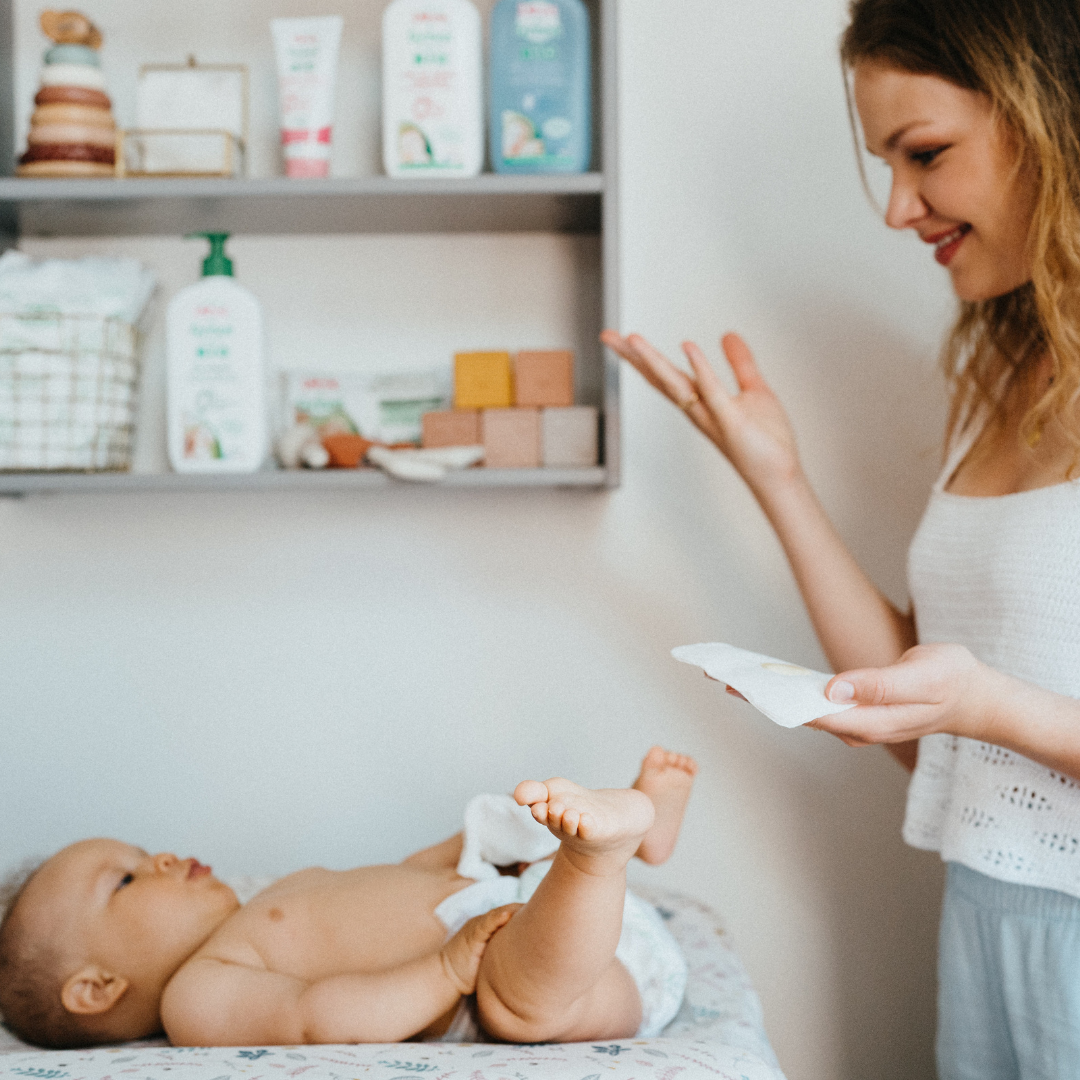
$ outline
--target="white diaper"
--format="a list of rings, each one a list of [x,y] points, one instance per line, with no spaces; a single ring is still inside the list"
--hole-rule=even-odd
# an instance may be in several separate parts
[[[645,1038],[657,1037],[680,1009],[689,973],[684,955],[655,908],[628,890],[625,898],[622,929],[616,954],[636,982],[642,1005],[642,1021],[636,1037]],[[519,877],[501,876],[494,869],[481,880],[451,895],[436,908],[435,914],[446,927],[449,937],[469,919],[506,904],[527,902],[552,865],[550,860],[532,863]],[[511,844],[496,844],[490,835],[494,822],[508,816],[514,818],[513,830],[531,832],[525,847],[532,852],[545,843],[539,833],[553,840],[551,833],[529,816],[530,830],[521,815],[512,813],[506,803],[519,810],[510,796],[484,795],[472,801],[466,811],[465,851],[471,861],[479,850],[498,850],[502,866],[529,859],[516,855]],[[476,1042],[484,1039],[476,1017],[475,997],[463,998],[449,1030],[439,1040],[449,1042]],[[482,840],[469,836],[469,825],[489,833]],[[494,806],[499,800],[505,804],[492,814],[480,811],[483,806]]]

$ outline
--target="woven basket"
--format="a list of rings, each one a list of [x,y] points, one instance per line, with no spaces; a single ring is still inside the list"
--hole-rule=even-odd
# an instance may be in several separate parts
[[[135,327],[119,319],[93,315],[25,314],[0,314],[0,471],[57,470],[103,471],[128,469],[131,461],[140,360],[141,335]]]

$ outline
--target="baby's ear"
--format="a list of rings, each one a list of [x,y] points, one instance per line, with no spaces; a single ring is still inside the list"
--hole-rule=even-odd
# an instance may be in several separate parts
[[[114,975],[95,965],[88,965],[67,980],[61,991],[61,1001],[69,1013],[84,1015],[101,1015],[112,1009],[122,997],[130,985],[123,977]]]

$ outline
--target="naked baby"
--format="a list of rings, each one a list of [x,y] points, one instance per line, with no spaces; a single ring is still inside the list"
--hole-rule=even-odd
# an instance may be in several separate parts
[[[522,782],[506,802],[506,812],[549,847],[510,869],[482,865],[471,878],[461,874],[472,840],[467,813],[465,833],[393,864],[338,872],[312,867],[281,879],[241,906],[234,891],[196,860],[146,852],[115,840],[87,840],[64,849],[41,866],[18,893],[0,926],[0,1012],[14,1032],[37,1045],[65,1048],[146,1037],[163,1031],[177,1045],[227,1046],[273,1044],[392,1042],[413,1038],[492,1039],[515,1042],[580,1041],[655,1035],[674,1016],[685,984],[685,964],[656,912],[626,890],[626,865],[635,855],[650,863],[663,863],[673,850],[697,765],[688,758],[653,747],[631,789],[588,790],[562,779]]]

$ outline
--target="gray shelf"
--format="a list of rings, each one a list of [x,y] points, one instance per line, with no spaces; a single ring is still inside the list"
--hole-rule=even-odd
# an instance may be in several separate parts
[[[322,180],[258,179],[72,179],[0,178],[0,227],[11,236],[178,235],[198,231],[268,234],[447,232],[527,232],[600,233],[604,182],[600,173],[562,176],[511,176],[492,174],[461,180],[401,180],[381,176]]]
[[[354,490],[403,484],[374,469],[331,469],[326,471],[270,470],[250,474],[208,475],[108,472],[100,473],[52,472],[0,473],[0,499],[51,493],[253,491],[279,491]],[[602,488],[607,484],[606,470],[602,467],[556,469],[472,469],[451,473],[439,486],[463,488],[515,487]],[[433,485],[405,483],[405,486],[422,487]]]
[[[282,177],[249,180],[181,179],[64,180],[14,177],[13,0],[0,0],[0,252],[23,237],[167,235],[212,231],[257,235],[359,233],[478,233],[545,232],[599,235],[602,300],[598,325],[621,325],[618,289],[617,178],[617,0],[586,0],[593,21],[597,173],[560,176],[511,176],[492,174],[461,180],[397,180],[382,176],[293,181]],[[272,472],[230,477],[132,473],[96,474],[0,474],[0,497],[50,492],[357,489],[392,483],[377,471],[336,470],[328,473]],[[620,483],[619,361],[607,353],[601,355],[602,465],[593,469],[472,470],[450,476],[447,486],[614,488]]]

